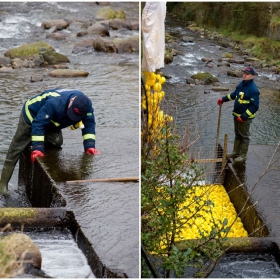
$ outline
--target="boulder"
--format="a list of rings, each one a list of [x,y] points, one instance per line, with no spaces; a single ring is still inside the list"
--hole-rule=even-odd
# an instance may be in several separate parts
[[[2,55],[0,55],[0,67],[7,66],[9,66],[11,63],[11,59],[8,57],[6,57]]]
[[[203,62],[208,62],[206,63],[211,62],[213,61],[213,58],[209,57],[204,57],[201,59]]]
[[[23,260],[27,262],[32,265],[32,266],[37,268],[41,268],[42,261],[42,257],[39,249],[36,244],[32,241],[30,237],[25,234],[19,233],[14,233],[9,235],[8,235],[1,240],[0,242],[1,246],[6,252],[12,256],[16,256],[17,261],[18,260]]]
[[[131,25],[130,21],[129,21],[125,19],[114,19],[109,21],[109,27],[114,30],[118,30],[124,28],[132,30]]]
[[[93,39],[86,39],[88,40],[83,40],[76,44],[75,45],[72,51],[72,53],[76,53],[75,54],[91,50],[93,50]]]
[[[244,60],[242,59],[229,59],[228,62],[233,63],[240,64],[244,64]]]
[[[243,74],[243,70],[228,70],[227,73],[228,77],[229,76],[235,77],[242,78]]]
[[[87,33],[90,34],[94,34],[104,36],[110,36],[109,33],[108,28],[107,28],[103,25],[100,23],[94,23],[94,24],[89,27],[88,26]]]
[[[88,35],[88,31],[81,31],[79,32],[78,32],[76,36],[78,37],[82,37]]]
[[[219,63],[216,65],[219,67],[227,66],[225,67],[230,67],[230,63],[227,62],[227,61],[223,61]]]
[[[46,49],[40,49],[40,54],[43,58],[45,62],[46,62],[50,65],[53,65],[59,63],[63,63],[70,62],[68,58],[64,55],[56,52],[54,50]]]
[[[12,72],[13,70],[13,68],[9,67],[4,67],[6,66],[0,68],[0,72]]]
[[[112,19],[119,18],[126,18],[124,11],[121,10],[115,11],[110,7],[108,6],[109,7],[104,7],[97,11],[95,15],[95,19],[100,20]]]
[[[109,40],[102,38],[98,38],[93,40],[93,47],[96,51],[100,52],[117,53],[117,48],[113,42]]]
[[[130,23],[130,29],[133,30],[139,30],[139,21],[137,20],[131,20]]]
[[[50,33],[52,34],[47,34],[46,37],[48,39],[61,40],[65,40],[66,37],[65,34],[57,33]]]
[[[63,69],[55,69],[49,73],[49,76],[54,77],[86,77],[90,74],[86,71],[81,70]]]
[[[219,82],[219,80],[208,72],[200,72],[191,76],[192,79],[200,81],[199,82],[199,83],[201,82],[206,85],[216,83],[214,82]]]
[[[57,64],[59,65],[54,65],[53,68],[56,69],[69,69],[69,67],[65,64]]]
[[[229,91],[229,88],[223,87],[212,87],[212,90],[215,91]]]
[[[11,62],[12,68],[17,69],[24,67],[24,61],[18,58],[15,58],[14,60],[13,58]]]
[[[26,58],[31,55],[39,54],[40,49],[42,48],[52,50],[54,51],[54,48],[50,45],[47,43],[43,41],[38,41],[40,42],[37,42],[29,44],[24,44],[21,46],[8,50],[4,55],[5,57],[14,58],[18,58],[22,59]]]
[[[30,78],[30,82],[39,82],[43,81],[43,75],[37,75],[33,74]]]
[[[60,19],[56,19],[58,20],[52,20],[43,22],[41,25],[44,29],[49,29],[53,27],[56,27],[57,30],[60,30],[68,28],[69,24],[67,21]]]
[[[185,42],[193,42],[194,38],[193,37],[185,36],[181,39]]]
[[[115,44],[118,53],[125,53],[138,52],[139,50],[139,36],[137,35],[135,35],[128,38],[117,38],[113,40],[114,45]]]

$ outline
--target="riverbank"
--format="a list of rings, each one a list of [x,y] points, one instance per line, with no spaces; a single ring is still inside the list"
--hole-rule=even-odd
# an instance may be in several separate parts
[[[257,36],[253,33],[258,28],[260,23],[253,29],[248,29],[247,34],[241,27],[232,29],[233,22],[232,24],[229,19],[225,19],[223,15],[219,15],[220,23],[215,23],[213,18],[208,11],[209,7],[202,11],[200,13],[205,13],[205,18],[201,19],[199,15],[200,4],[187,3],[189,4],[180,3],[179,5],[170,4],[169,9],[170,15],[177,18],[181,23],[183,25],[198,33],[202,36],[206,36],[209,38],[213,38],[221,40],[225,45],[229,44],[231,46],[247,55],[254,56],[262,61],[261,64],[262,67],[269,67],[276,66],[279,73],[280,61],[279,51],[280,46],[279,37],[279,32],[277,33],[277,27],[279,23],[276,16],[269,14],[262,24],[268,28],[262,27],[262,31],[258,33],[262,35]],[[213,9],[219,10],[219,4],[218,2]],[[231,15],[231,21],[236,21],[233,15]],[[207,16],[212,19],[207,20]]]

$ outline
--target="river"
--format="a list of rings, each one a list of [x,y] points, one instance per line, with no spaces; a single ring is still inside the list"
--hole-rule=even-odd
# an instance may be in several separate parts
[[[139,176],[139,53],[125,53],[121,54],[96,52],[92,49],[76,53],[72,52],[74,45],[85,38],[76,36],[83,23],[94,19],[96,11],[106,5],[110,5],[115,10],[124,10],[127,19],[138,20],[139,14],[139,6],[137,2],[37,2],[0,2],[0,55],[4,54],[8,49],[27,43],[44,40],[53,46],[56,51],[67,56],[70,60],[69,68],[87,71],[91,74],[86,78],[54,78],[47,75],[51,68],[43,67],[32,69],[28,68],[14,69],[8,72],[0,72],[1,101],[0,106],[1,125],[0,146],[0,169],[2,170],[3,162],[17,125],[19,115],[23,104],[26,99],[47,89],[56,87],[75,88],[83,92],[91,98],[95,112],[96,126],[96,147],[100,152],[101,160],[94,163],[94,175],[98,177],[117,177],[122,175],[133,176]],[[79,194],[71,193],[71,188],[64,186],[63,192],[69,196],[69,207],[77,214],[81,213],[80,223],[86,225],[89,232],[95,227],[93,220],[93,204],[91,200],[92,194],[90,188],[80,190]],[[139,192],[137,188],[133,195],[132,208],[126,234],[135,236],[134,241],[130,244],[130,250],[135,251],[135,258],[130,260],[129,277],[137,277],[139,262],[139,240],[138,236],[139,220]],[[0,199],[1,207],[31,207],[25,195],[24,186],[18,186],[18,164],[9,184],[10,195],[7,200]],[[76,21],[68,29],[60,32],[67,36],[65,40],[58,40],[46,39],[46,31],[40,26],[44,21],[65,18]],[[83,154],[82,139],[75,134],[69,136],[70,132],[65,129],[62,150],[67,147],[67,137],[75,137],[80,144],[80,149],[72,151],[71,157]],[[125,37],[139,34],[139,30],[110,30],[110,37]],[[41,82],[31,82],[30,77],[35,74],[41,74],[45,79]],[[120,258],[119,269],[124,269],[123,264]],[[128,182],[125,188],[132,189]],[[56,274],[56,277],[64,276]],[[114,257],[119,256],[116,252]]]
[[[233,64],[229,66],[217,66],[224,52],[232,53],[235,60],[243,60],[245,56],[231,47],[223,48],[219,42],[192,31],[182,25],[180,21],[168,14],[165,22],[166,32],[173,36],[175,43],[167,43],[168,47],[175,49],[178,53],[170,64],[166,64],[161,71],[167,78],[166,83],[162,86],[166,96],[161,106],[165,112],[173,116],[180,136],[189,133],[191,143],[196,139],[190,152],[194,151],[200,158],[213,158],[216,144],[219,108],[216,101],[221,97],[232,92],[241,80],[227,75],[227,70],[245,69],[245,64]],[[260,107],[256,117],[253,121],[251,127],[251,144],[258,152],[261,146],[276,146],[280,139],[280,85],[279,80],[280,76],[266,69],[256,68],[255,81],[260,90]],[[272,278],[280,276],[280,269],[273,256],[247,255],[234,254],[228,256],[221,261],[210,277],[219,278]],[[219,143],[223,144],[224,135],[228,134],[229,144],[233,145],[234,133],[232,113],[233,103],[229,102],[223,104],[221,114],[220,129],[218,137]],[[199,72],[208,72],[219,79],[219,86],[228,88],[228,91],[216,91],[212,90],[213,85],[193,85],[187,84],[186,79]],[[274,213],[279,220],[279,206],[273,199],[275,195],[272,191],[266,191],[266,201],[265,208],[267,212]],[[275,183],[275,177],[266,176],[264,185],[278,189],[279,183]],[[212,68],[206,67],[206,63],[201,58],[213,58]],[[254,190],[253,197],[263,196],[264,190]],[[258,175],[256,172],[253,179],[257,180]],[[260,159],[256,166],[262,163]],[[187,36],[189,40],[182,39]],[[247,169],[253,168],[247,165]]]
[[[244,55],[231,48],[222,48],[217,41],[210,40],[184,27],[175,19],[167,15],[166,22],[166,32],[175,38],[176,43],[171,45],[174,48],[180,53],[174,57],[173,62],[162,69],[163,74],[169,78],[164,86],[167,101],[165,104],[166,111],[170,110],[175,118],[180,131],[183,131],[187,124],[191,124],[193,132],[200,137],[199,141],[195,144],[199,146],[214,147],[217,134],[218,111],[217,100],[221,97],[232,92],[241,80],[241,78],[235,78],[227,75],[227,70],[244,69],[244,64],[231,64],[230,67],[218,66],[219,60],[225,52],[232,53],[235,60],[240,60],[244,59]],[[260,107],[256,117],[251,126],[251,144],[256,144],[260,145],[264,144],[273,145],[277,144],[280,138],[280,97],[279,93],[280,89],[279,76],[265,69],[256,69],[257,75],[254,79],[260,90]],[[208,72],[219,79],[219,85],[230,89],[223,92],[211,91],[212,85],[203,85],[191,86],[186,83],[186,79],[199,72]],[[220,143],[226,132],[229,136],[229,142],[233,142],[234,137],[233,130],[233,121],[231,115],[233,104],[229,102],[222,105],[221,121],[221,125],[219,137]],[[208,68],[201,58],[209,58],[213,59],[212,68]],[[185,36],[192,38],[192,42],[186,42],[181,39]]]

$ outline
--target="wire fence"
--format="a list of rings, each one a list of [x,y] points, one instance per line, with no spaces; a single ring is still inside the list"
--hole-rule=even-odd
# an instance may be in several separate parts
[[[221,109],[219,112],[219,116],[217,116],[217,104],[207,108],[207,111],[201,109],[198,102],[194,102],[194,104],[188,104],[188,110],[191,105],[194,109],[191,120],[187,120],[184,124],[179,124],[179,130],[175,128],[174,132],[180,136],[181,140],[181,150],[188,154],[188,163],[192,163],[196,162],[201,170],[203,171],[203,177],[197,183],[198,185],[207,184],[222,184],[226,159],[225,155],[227,148],[227,139],[223,140],[222,147],[219,143],[219,126]],[[174,119],[174,128],[178,123],[176,118],[178,102],[182,102],[174,98],[171,105],[171,101],[160,103],[165,113],[170,114],[170,111]],[[145,110],[142,110],[141,116],[142,128],[145,127],[145,123],[149,121],[147,117],[149,109],[148,103],[145,102],[146,106]],[[141,84],[141,92],[142,98],[146,93],[144,81],[142,79]],[[207,135],[211,136],[211,138],[206,141],[200,139],[202,138],[206,139]],[[215,118],[215,126],[212,125],[214,116]],[[147,95],[144,99],[147,100]],[[203,137],[199,136],[203,135]],[[225,153],[223,153],[224,149]]]

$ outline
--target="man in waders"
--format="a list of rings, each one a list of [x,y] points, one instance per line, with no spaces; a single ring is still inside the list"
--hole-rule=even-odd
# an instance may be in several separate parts
[[[260,92],[253,79],[254,79],[255,72],[252,67],[248,67],[244,70],[243,77],[243,81],[236,87],[235,91],[219,99],[217,103],[220,107],[224,102],[235,100],[233,109],[235,137],[233,151],[229,154],[226,157],[233,158],[235,163],[245,161],[249,145],[250,127],[252,120],[255,116],[259,108],[259,98]]]
[[[75,126],[82,120],[84,127],[82,131],[84,149],[87,154],[99,154],[95,147],[95,122],[94,111],[91,100],[82,92],[74,89],[61,89],[60,88],[47,90],[32,97],[24,103],[16,132],[11,143],[5,160],[1,175],[0,184],[0,194],[5,195],[8,193],[8,183],[14,170],[15,166],[23,151],[31,144],[31,162],[34,163],[37,157],[44,157],[44,144],[49,144],[56,147],[60,147],[63,143],[62,129],[71,125]]]

